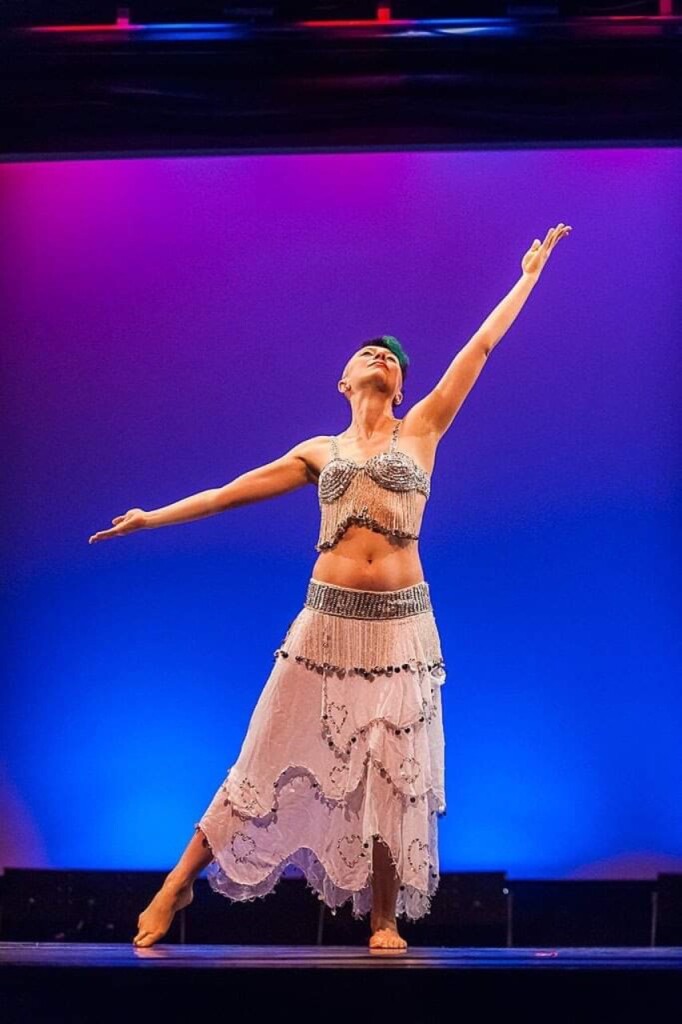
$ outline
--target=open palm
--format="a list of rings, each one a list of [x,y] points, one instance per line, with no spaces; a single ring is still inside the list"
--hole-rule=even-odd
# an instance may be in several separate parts
[[[100,531],[90,536],[88,542],[89,544],[96,543],[102,540],[129,534],[138,530],[145,529],[147,520],[147,512],[139,508],[135,508],[127,511],[124,515],[115,517],[112,521],[114,525],[111,529]]]
[[[542,243],[536,238],[522,260],[522,270],[525,275],[534,276],[539,275],[558,240],[566,235],[572,230],[571,226],[560,223],[557,227],[550,229]]]

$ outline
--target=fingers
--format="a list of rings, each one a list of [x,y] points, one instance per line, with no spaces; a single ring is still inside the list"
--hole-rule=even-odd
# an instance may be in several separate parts
[[[120,535],[120,531],[114,528],[106,531],[100,531],[90,537],[88,541],[89,544],[94,543],[101,540]]]
[[[121,531],[117,529],[118,525],[126,519],[128,513],[118,516],[112,519],[113,528],[105,531],[100,531],[90,537],[88,541],[89,544],[94,543],[100,540],[109,538],[113,536],[117,536],[121,535]]]
[[[543,244],[546,244],[552,238],[560,234],[568,232],[572,230],[571,226],[560,222],[557,226],[549,229],[546,236]]]
[[[572,226],[561,223],[558,226],[551,230],[552,240],[552,245],[561,237],[567,234],[572,230]]]
[[[560,224],[555,230],[554,236],[552,240],[551,249],[553,249],[556,244],[559,240],[561,238],[568,235],[572,229],[571,227],[566,225]]]
[[[572,229],[570,225],[560,223],[556,227],[549,230],[542,245],[545,255],[548,255],[552,250],[557,241],[562,237],[569,234]]]

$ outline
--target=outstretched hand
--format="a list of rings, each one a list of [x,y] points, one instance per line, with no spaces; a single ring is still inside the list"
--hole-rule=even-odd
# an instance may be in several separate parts
[[[550,229],[542,243],[536,238],[528,251],[522,259],[522,270],[525,276],[538,277],[558,240],[572,230],[571,226],[560,223],[557,227]]]
[[[102,540],[124,535],[146,528],[147,522],[147,513],[143,510],[139,508],[135,508],[126,512],[125,515],[115,517],[111,522],[115,525],[111,529],[98,532],[90,537],[88,541],[89,544],[95,543]]]

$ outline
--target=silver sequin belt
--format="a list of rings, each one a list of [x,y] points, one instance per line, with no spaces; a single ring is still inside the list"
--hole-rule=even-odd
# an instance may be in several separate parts
[[[426,581],[401,589],[389,591],[368,591],[341,587],[310,578],[304,606],[330,614],[353,618],[382,619],[398,618],[417,614],[431,609],[429,585]]]

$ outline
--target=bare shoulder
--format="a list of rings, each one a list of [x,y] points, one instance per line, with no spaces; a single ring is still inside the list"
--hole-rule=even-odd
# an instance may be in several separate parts
[[[441,436],[430,428],[429,424],[421,415],[418,406],[413,406],[403,417],[399,433],[399,448],[414,459],[427,473],[431,474],[434,468],[437,449]]]
[[[320,472],[330,457],[330,447],[331,439],[330,435],[317,435],[303,440],[290,449],[290,454],[296,456],[304,461],[307,468],[309,482],[316,485]]]

